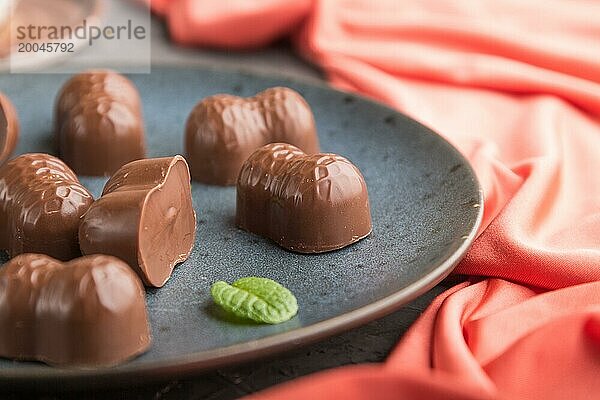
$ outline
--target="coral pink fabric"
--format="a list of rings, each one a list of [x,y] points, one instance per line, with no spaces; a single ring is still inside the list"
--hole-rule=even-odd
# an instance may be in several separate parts
[[[459,273],[484,276],[488,279],[460,285],[441,295],[404,337],[385,364],[342,368],[304,378],[259,394],[255,398],[335,398],[356,399],[387,398],[440,399],[503,398],[584,399],[597,397],[600,392],[600,179],[600,2],[593,0],[489,0],[316,0],[309,2],[286,0],[173,0],[154,3],[155,10],[166,15],[174,37],[178,42],[237,48],[256,47],[291,31],[300,53],[322,67],[333,85],[384,101],[436,130],[454,144],[473,164],[486,196],[484,222],[474,246],[457,269]]]
[[[600,283],[594,282],[543,293],[501,279],[490,279],[477,283],[459,285],[438,297],[406,335],[384,364],[353,367],[344,367],[300,379],[252,396],[253,399],[476,399],[597,399],[600,387]]]
[[[254,48],[267,44],[284,34],[291,32],[307,16],[312,4],[312,0],[203,0],[199,1],[189,0],[153,0],[151,4],[154,11],[166,16],[173,39],[178,42],[185,45],[196,45],[227,48],[232,49]]]

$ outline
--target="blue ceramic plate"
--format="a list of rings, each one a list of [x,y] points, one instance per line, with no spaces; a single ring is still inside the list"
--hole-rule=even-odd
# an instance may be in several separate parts
[[[182,154],[184,125],[191,108],[204,97],[218,92],[249,96],[269,87],[283,85],[296,89],[307,99],[315,114],[322,150],[346,156],[360,168],[367,182],[372,209],[373,233],[367,238],[342,250],[316,255],[302,255],[286,251],[267,240],[237,229],[234,225],[235,189],[193,184],[193,198],[198,217],[197,242],[189,259],[176,268],[170,281],[162,289],[148,289],[147,299],[154,344],[146,354],[119,367],[93,370],[69,370],[52,368],[41,364],[0,360],[0,387],[57,384],[61,386],[108,385],[191,374],[287,350],[370,321],[389,313],[433,287],[450,272],[471,244],[482,215],[482,197],[475,175],[466,160],[440,136],[411,119],[380,104],[323,86],[317,86],[276,77],[259,76],[241,72],[211,69],[175,69],[155,68],[151,74],[130,77],[139,88],[143,101],[149,156],[155,157]],[[252,275],[268,277],[277,280],[296,294],[300,308],[298,315],[288,322],[274,326],[243,323],[229,319],[212,302],[208,289],[215,280],[233,281],[240,277]],[[58,75],[0,75],[0,88],[14,101],[22,120],[22,137],[17,152],[53,152],[52,118],[54,98],[68,76]],[[82,181],[97,197],[103,188],[104,179],[82,177]]]

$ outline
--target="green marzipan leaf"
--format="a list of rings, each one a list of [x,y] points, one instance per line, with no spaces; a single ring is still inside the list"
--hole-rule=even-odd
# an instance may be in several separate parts
[[[285,322],[295,316],[298,310],[297,299],[289,290],[278,283],[268,278],[252,277],[246,277],[236,281],[231,285],[223,281],[219,281],[214,283],[211,288],[211,294],[215,302],[228,311],[242,318],[248,318],[258,322],[273,324]]]

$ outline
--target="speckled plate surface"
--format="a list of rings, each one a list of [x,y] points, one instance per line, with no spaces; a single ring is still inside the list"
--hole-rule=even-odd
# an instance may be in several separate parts
[[[38,363],[22,363],[0,360],[0,387],[61,385],[66,386],[111,385],[192,374],[285,350],[350,328],[387,314],[431,288],[447,275],[464,254],[473,239],[481,218],[482,208],[481,192],[473,172],[465,159],[441,137],[414,121],[382,105],[322,86],[234,71],[201,69],[190,70],[155,68],[151,75],[131,76],[142,94],[149,156],[166,156],[183,152],[183,128],[188,114],[196,102],[208,95],[223,92],[247,96],[275,85],[289,86],[303,94],[313,109],[317,123],[322,150],[346,156],[360,168],[367,182],[372,209],[373,231],[371,236],[345,249],[318,255],[300,255],[283,250],[267,240],[237,229],[234,225],[235,189],[193,184],[194,204],[198,215],[197,242],[189,260],[177,267],[170,281],[162,289],[149,289],[147,297],[154,343],[146,354],[119,367],[94,370],[74,370],[50,368]],[[296,293],[300,307],[299,314],[289,322],[273,326],[251,324],[229,319],[210,301],[209,286],[216,280],[231,281],[251,274],[275,279]],[[22,123],[22,137],[17,152],[53,152],[52,111],[55,95],[67,77],[62,75],[1,75],[0,89],[9,95],[17,107]],[[96,195],[100,193],[105,180],[81,177],[82,182]]]

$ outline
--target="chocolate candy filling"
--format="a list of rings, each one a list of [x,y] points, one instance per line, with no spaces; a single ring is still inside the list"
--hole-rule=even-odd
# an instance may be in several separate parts
[[[19,132],[20,128],[17,113],[14,107],[8,98],[4,95],[0,93],[0,166],[8,160],[15,148],[19,138]]]
[[[107,182],[102,197],[94,203],[84,217],[80,226],[79,235],[81,249],[84,254],[110,254],[125,260],[139,275],[148,286],[162,287],[170,277],[175,265],[187,259],[194,244],[196,220],[192,203],[189,171],[185,158],[178,156],[165,158],[149,159],[135,161],[124,166]]]

